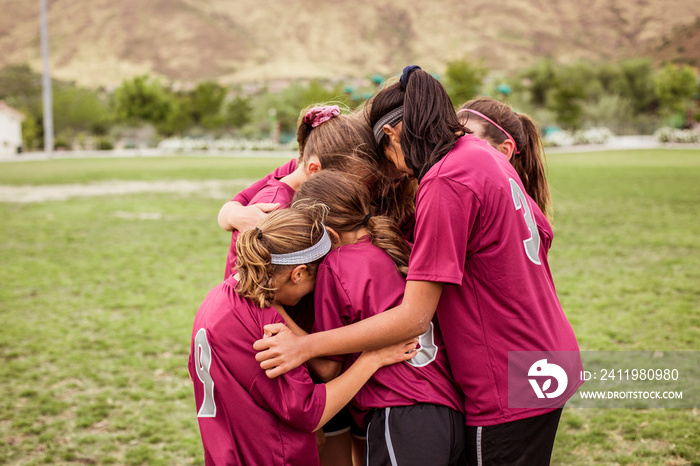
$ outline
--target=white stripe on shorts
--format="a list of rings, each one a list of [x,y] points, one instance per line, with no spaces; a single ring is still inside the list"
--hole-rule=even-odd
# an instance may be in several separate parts
[[[476,441],[477,459],[477,466],[482,466],[483,462],[482,457],[482,427],[480,426],[481,427],[477,427]]]
[[[385,440],[390,458],[392,466],[398,466],[393,447],[391,439],[389,423],[390,408],[388,406],[385,410]]]
[[[365,464],[368,466],[370,465],[370,444],[369,440],[370,438],[369,434],[369,430],[371,426],[371,421],[370,421],[367,426],[367,434],[365,439],[366,459]]]

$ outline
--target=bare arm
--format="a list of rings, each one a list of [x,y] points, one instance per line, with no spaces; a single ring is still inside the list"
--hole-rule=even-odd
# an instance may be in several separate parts
[[[401,342],[422,334],[429,328],[429,324],[435,312],[443,287],[443,283],[423,281],[407,281],[403,302],[398,306],[376,315],[347,326],[304,336],[296,336],[283,325],[273,324],[265,327],[266,333],[276,335],[259,340],[253,345],[259,353],[255,356],[270,379],[279,376],[313,358],[326,355],[345,354],[380,348],[387,345]]]
[[[348,370],[338,377],[326,384],[326,402],[322,416],[315,430],[319,429],[344,407],[373,375],[381,367],[410,359],[415,355],[417,340],[412,340],[378,350],[363,353]]]
[[[238,230],[242,232],[255,227],[270,212],[276,209],[280,205],[277,203],[262,203],[245,206],[236,201],[229,201],[222,206],[218,215],[218,221],[219,225],[223,230],[228,231]]]

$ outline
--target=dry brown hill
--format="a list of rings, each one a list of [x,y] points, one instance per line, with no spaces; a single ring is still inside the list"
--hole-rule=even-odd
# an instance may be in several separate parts
[[[613,60],[641,53],[652,53],[664,60],[688,59],[699,50],[700,0],[476,0],[386,1],[351,0],[49,0],[52,70],[55,76],[87,85],[115,85],[125,78],[146,72],[177,82],[187,83],[212,78],[227,83],[305,77],[365,76],[374,73],[393,74],[409,63],[417,63],[432,71],[441,72],[446,62],[458,58],[481,59],[492,69],[513,69],[529,64],[538,57],[551,56],[566,62],[580,58]],[[26,0],[0,0],[0,64],[29,62],[35,69],[40,70],[38,2]],[[680,33],[691,42],[680,46],[674,42]]]

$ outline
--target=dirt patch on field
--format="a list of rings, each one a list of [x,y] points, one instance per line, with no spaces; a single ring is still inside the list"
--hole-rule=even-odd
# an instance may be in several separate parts
[[[237,186],[247,186],[256,180],[245,179],[211,180],[201,181],[181,180],[159,181],[108,181],[99,183],[31,186],[14,186],[0,185],[0,202],[21,203],[32,203],[52,201],[61,201],[78,197],[115,196],[142,193],[148,193],[203,194],[210,197],[220,199],[229,199],[236,194],[231,187]]]

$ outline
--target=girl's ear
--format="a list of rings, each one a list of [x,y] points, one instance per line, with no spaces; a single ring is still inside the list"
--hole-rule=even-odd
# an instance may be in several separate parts
[[[297,265],[291,272],[291,277],[290,277],[293,284],[298,284],[303,278],[303,276],[306,272],[307,266],[305,265]]]
[[[399,143],[400,139],[399,134],[396,127],[393,127],[387,124],[385,124],[382,128],[383,132],[390,137],[391,141],[397,144]]]
[[[307,164],[307,171],[310,175],[314,175],[314,174],[319,172],[322,168],[320,161],[316,155],[309,157],[309,160]]]
[[[382,128],[385,134],[389,136],[392,142],[398,145],[400,144],[402,128],[403,126],[403,121],[400,121],[393,127],[387,124],[385,124]]]
[[[503,153],[507,158],[509,160],[511,160],[516,148],[514,144],[510,139],[506,139],[506,140],[496,147],[496,149]]]
[[[333,229],[327,226],[326,227],[328,234],[331,241],[331,246],[333,250],[341,245],[340,238],[339,234]]]

